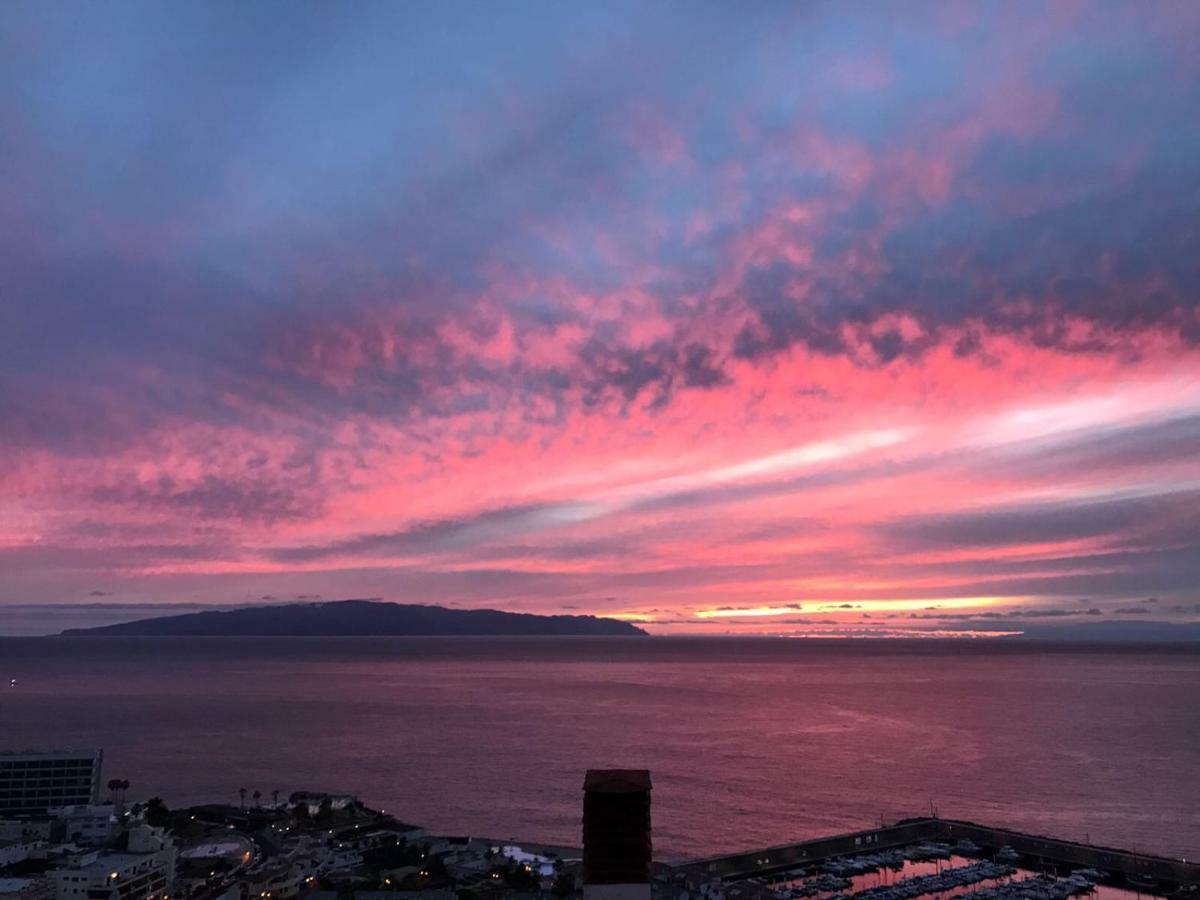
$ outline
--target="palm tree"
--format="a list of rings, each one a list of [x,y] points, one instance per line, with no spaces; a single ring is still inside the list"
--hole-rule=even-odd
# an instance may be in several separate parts
[[[253,797],[255,804],[255,808],[260,808],[260,803],[262,795],[261,791],[256,789],[253,793]]]
[[[241,808],[244,809],[246,805],[245,802],[247,791],[244,787],[239,789],[240,803]]]
[[[279,791],[276,789],[271,792],[273,804],[273,807],[277,809],[279,806]]]
[[[115,806],[124,802],[125,792],[130,788],[130,783],[128,780],[116,779],[110,779],[107,783],[107,787],[111,794],[111,799]]]

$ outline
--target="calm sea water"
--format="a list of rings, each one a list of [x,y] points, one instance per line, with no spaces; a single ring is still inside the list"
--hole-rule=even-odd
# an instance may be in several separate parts
[[[172,803],[236,799],[239,786],[269,794],[304,788],[351,792],[406,819],[446,832],[578,844],[582,772],[590,766],[650,767],[656,851],[664,860],[755,847],[927,812],[932,802],[941,814],[1179,856],[1200,856],[1200,648],[1056,647],[985,643],[715,639],[272,639],[0,638],[0,747],[101,746],[106,752],[106,776],[130,779],[132,796],[160,795]]]

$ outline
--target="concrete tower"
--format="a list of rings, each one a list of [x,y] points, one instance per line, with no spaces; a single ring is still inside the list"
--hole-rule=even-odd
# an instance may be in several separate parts
[[[650,900],[650,876],[652,853],[650,807],[651,782],[649,770],[588,770],[584,784],[583,843],[584,900]]]

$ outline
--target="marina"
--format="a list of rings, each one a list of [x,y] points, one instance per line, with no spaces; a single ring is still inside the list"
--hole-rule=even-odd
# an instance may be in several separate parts
[[[680,868],[696,876],[730,882],[752,882],[777,900],[917,900],[923,898],[942,900],[967,894],[978,900],[1063,900],[1076,895],[1091,895],[1111,900],[1147,895],[1200,897],[1200,867],[1196,863],[1020,833],[962,821],[929,818],[908,820],[887,827],[690,862]]]

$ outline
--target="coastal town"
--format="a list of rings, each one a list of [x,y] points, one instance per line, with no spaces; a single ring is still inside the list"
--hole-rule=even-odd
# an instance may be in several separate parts
[[[310,900],[453,900],[457,897],[572,896],[576,891],[581,861],[554,852],[538,853],[463,836],[439,836],[366,806],[355,797],[323,793],[262,794],[242,791],[238,804],[207,804],[171,810],[160,798],[130,801],[127,781],[113,780],[100,784],[100,752],[0,754],[0,900],[288,900],[302,896]]]
[[[0,752],[0,900],[474,900],[784,900],[942,900],[967,894],[974,900],[1067,900],[1078,895],[1118,900],[1144,895],[1199,899],[1200,868],[1192,863],[1056,841],[932,818],[911,820],[865,832],[674,865],[653,860],[650,824],[650,777],[644,770],[592,770],[584,780],[582,849],[436,834],[368,806],[355,796],[316,792],[270,793],[239,791],[238,802],[169,808],[160,797],[132,800],[128,780],[101,780],[102,751]]]

